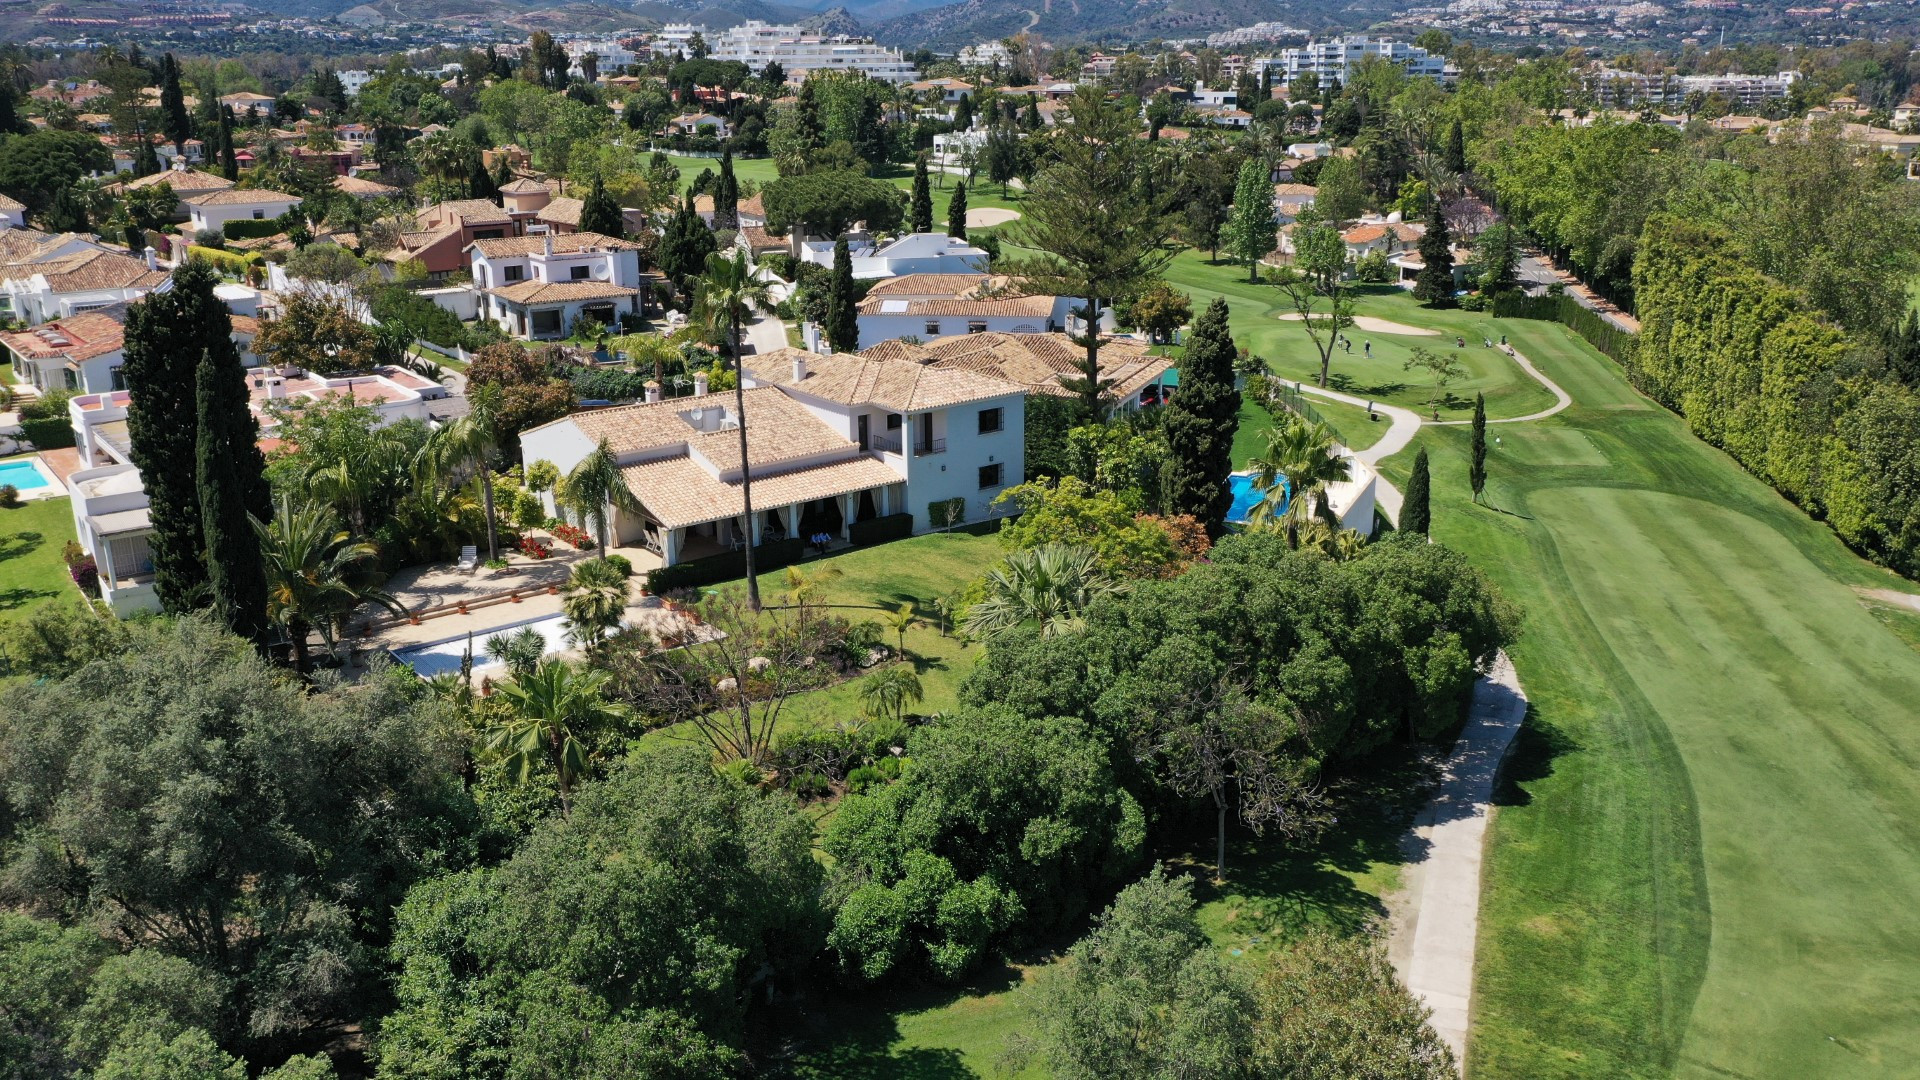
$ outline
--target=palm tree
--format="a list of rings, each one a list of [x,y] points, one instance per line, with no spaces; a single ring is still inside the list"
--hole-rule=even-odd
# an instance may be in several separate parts
[[[399,616],[407,613],[397,600],[381,588],[386,576],[377,566],[377,551],[372,544],[354,541],[348,532],[340,528],[337,515],[327,506],[308,503],[295,510],[289,496],[282,494],[271,523],[251,519],[260,543],[268,581],[268,616],[288,634],[296,670],[305,673],[309,630],[318,629],[330,654],[334,650],[336,622],[364,603],[374,603]]]
[[[966,631],[976,637],[992,640],[1029,623],[1037,623],[1043,636],[1055,636],[1079,630],[1084,612],[1097,598],[1122,592],[1125,586],[1106,575],[1092,549],[1066,544],[1047,544],[1011,554],[1002,566],[991,571],[986,580],[986,597],[969,610],[965,619]]]
[[[604,556],[609,547],[609,528],[610,508],[635,513],[642,512],[642,506],[620,474],[620,467],[606,439],[602,438],[595,450],[574,467],[562,481],[558,493],[560,502],[594,521],[600,550]]]
[[[868,712],[873,716],[884,718],[890,715],[903,722],[907,705],[923,701],[924,693],[920,679],[908,665],[894,664],[868,674],[861,680],[860,689],[862,700]]]
[[[903,602],[897,610],[882,616],[882,621],[897,634],[899,643],[898,654],[902,659],[906,659],[905,634],[915,623],[919,621],[912,602]]]
[[[567,620],[569,640],[592,656],[622,621],[630,596],[628,580],[617,568],[603,557],[585,562],[575,567],[562,591],[562,609]]]
[[[530,676],[545,656],[548,641],[533,627],[523,627],[512,634],[501,633],[490,636],[485,643],[486,654],[490,659],[504,666],[510,679],[523,680]]]
[[[750,609],[757,611],[761,608],[752,538],[753,512],[741,359],[741,324],[756,309],[771,306],[768,282],[757,277],[745,251],[735,247],[730,254],[712,253],[707,256],[704,279],[699,287],[694,308],[695,316],[711,334],[724,332],[734,359],[735,389],[735,417],[739,435],[743,513],[748,532],[745,548],[745,569]]]
[[[468,474],[478,474],[485,518],[489,561],[499,558],[491,463],[499,450],[500,436],[498,421],[502,390],[498,384],[489,383],[470,388],[468,414],[446,423],[431,434],[419,452],[414,465],[423,483],[438,484],[443,478],[451,478],[456,485],[464,481]]]
[[[1250,514],[1249,523],[1256,528],[1273,528],[1283,520],[1290,546],[1299,546],[1298,523],[1314,517],[1337,526],[1326,499],[1327,485],[1351,479],[1351,462],[1339,453],[1335,438],[1325,424],[1294,416],[1288,423],[1266,431],[1264,453],[1248,462],[1255,472],[1254,485],[1266,493]]]
[[[511,778],[525,784],[537,766],[549,765],[555,770],[563,815],[570,812],[570,794],[575,782],[589,767],[591,737],[602,730],[628,719],[627,707],[606,701],[601,691],[608,673],[555,661],[542,661],[530,676],[501,685],[497,694],[507,709],[490,726],[482,742],[485,750],[499,754]]]

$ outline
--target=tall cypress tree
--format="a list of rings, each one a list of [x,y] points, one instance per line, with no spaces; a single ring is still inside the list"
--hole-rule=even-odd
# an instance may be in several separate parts
[[[857,316],[857,304],[849,250],[846,237],[843,233],[835,242],[832,274],[829,290],[825,331],[831,349],[836,352],[856,352],[859,347]]]
[[[1429,459],[1423,446],[1417,453],[1405,492],[1397,526],[1400,532],[1429,535],[1431,523]]]
[[[258,428],[248,406],[244,369],[230,339],[224,350],[203,352],[196,373],[197,416],[196,479],[213,613],[228,629],[259,644],[265,644],[267,627],[267,585],[259,542],[248,518],[250,511],[258,516],[267,498],[263,456],[257,445]]]
[[[160,171],[161,165],[152,143],[150,135],[141,128],[136,125],[135,136],[136,145],[132,161],[131,172],[135,178],[151,175]]]
[[[219,112],[219,152],[222,174],[227,180],[237,180],[239,176],[239,169],[233,129],[233,117],[230,109],[222,105]]]
[[[1423,265],[1416,278],[1413,293],[1415,297],[1431,306],[1452,306],[1454,287],[1453,260],[1450,237],[1444,214],[1436,202],[1431,212],[1427,229],[1419,241],[1418,249]]]
[[[1450,127],[1445,152],[1445,163],[1448,169],[1457,174],[1465,172],[1466,166],[1466,158],[1462,122],[1456,117]]]
[[[154,533],[151,542],[158,596],[166,612],[182,612],[200,605],[208,580],[204,549],[204,528],[196,478],[198,413],[195,391],[199,359],[205,354],[232,349],[229,310],[213,295],[217,279],[209,264],[195,260],[175,272],[170,290],[152,293],[129,308],[126,322],[123,373],[130,395],[128,422],[131,457],[140,473],[148,497]]]
[[[582,202],[578,225],[579,230],[619,238],[625,236],[625,222],[619,206],[607,190],[603,178],[596,176],[586,197]]]
[[[910,204],[910,230],[915,233],[927,233],[932,231],[933,211],[927,162],[925,155],[916,157]]]
[[[470,160],[467,183],[470,198],[488,200],[498,204],[500,200],[500,190],[493,177],[485,167],[483,158],[476,153]]]
[[[165,132],[174,143],[177,152],[184,153],[184,143],[193,136],[191,122],[184,100],[184,93],[180,82],[179,67],[172,53],[168,53],[163,56],[160,67],[160,100]]]
[[[1214,538],[1224,533],[1226,516],[1231,504],[1228,476],[1241,396],[1234,386],[1235,347],[1228,326],[1228,308],[1224,299],[1215,297],[1194,324],[1185,356],[1179,366],[1179,389],[1165,411],[1164,432],[1169,451],[1168,508],[1171,513],[1194,515]]]
[[[967,211],[967,194],[965,181],[957,183],[951,200],[948,217],[948,235],[965,241],[967,237],[966,215]]]
[[[1486,465],[1486,421],[1484,393],[1477,394],[1472,422],[1470,481],[1474,502],[1480,502],[1487,478]]]
[[[10,80],[0,78],[0,134],[26,134],[33,130],[31,126],[19,113],[16,92]]]
[[[723,153],[719,175],[714,186],[714,229],[739,229],[738,211],[739,191],[730,148]]]
[[[970,94],[963,92],[956,103],[953,120],[956,130],[965,131],[971,128],[975,114],[974,105]]]

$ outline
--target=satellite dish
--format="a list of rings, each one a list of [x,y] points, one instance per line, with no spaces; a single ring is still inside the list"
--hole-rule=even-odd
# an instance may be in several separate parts
[[[697,424],[702,421],[705,411],[701,408],[693,408],[690,415],[692,420]]]

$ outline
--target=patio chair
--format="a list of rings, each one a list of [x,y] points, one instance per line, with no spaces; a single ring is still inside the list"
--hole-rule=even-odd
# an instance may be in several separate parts
[[[475,571],[479,563],[477,551],[477,546],[473,545],[462,546],[457,563],[457,569],[469,574]]]

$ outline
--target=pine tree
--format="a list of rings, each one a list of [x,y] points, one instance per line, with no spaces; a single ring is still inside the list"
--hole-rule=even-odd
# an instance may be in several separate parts
[[[55,195],[51,204],[40,222],[47,230],[56,233],[85,233],[91,228],[84,203],[70,186],[63,186]]]
[[[963,241],[967,239],[966,215],[967,211],[967,194],[965,181],[956,184],[949,208],[947,232],[949,236]]]
[[[723,229],[737,230],[739,226],[738,212],[739,190],[730,148],[722,156],[719,175],[714,188],[714,219],[713,226],[716,231]]]
[[[1250,158],[1240,166],[1231,214],[1221,238],[1233,254],[1248,265],[1250,282],[1258,282],[1259,261],[1275,249],[1278,226],[1275,217],[1274,199],[1275,195],[1267,165],[1258,158]]]
[[[237,180],[239,176],[239,167],[234,139],[233,118],[230,108],[222,106],[219,113],[219,155],[223,177],[229,180]]]
[[[851,259],[846,237],[843,233],[835,242],[832,273],[829,289],[825,330],[830,349],[836,352],[856,352],[859,347],[857,300],[852,272]]]
[[[1450,127],[1445,152],[1445,163],[1448,169],[1456,174],[1464,173],[1466,169],[1466,158],[1462,122],[1456,117]]]
[[[1486,465],[1486,420],[1484,394],[1476,394],[1475,408],[1473,412],[1470,475],[1470,484],[1475,502],[1480,502],[1487,478]]]
[[[164,129],[169,138],[174,142],[177,152],[184,153],[184,144],[192,135],[191,121],[184,102],[184,93],[180,84],[179,67],[172,53],[168,53],[163,56],[160,67],[160,100]]]
[[[1191,514],[1203,524],[1211,537],[1221,536],[1232,497],[1227,480],[1232,467],[1231,452],[1242,395],[1234,387],[1235,346],[1228,328],[1228,308],[1224,298],[1215,298],[1193,325],[1185,356],[1179,366],[1179,389],[1166,409],[1163,429],[1168,448],[1168,510],[1175,514]]]
[[[1419,241],[1418,249],[1423,265],[1416,278],[1413,294],[1416,298],[1432,306],[1451,306],[1454,294],[1454,264],[1449,233],[1444,215],[1436,203],[1430,215],[1427,229]]]
[[[249,520],[250,502],[265,501],[264,459],[257,445],[257,424],[249,410],[244,369],[230,339],[222,353],[203,352],[196,373],[197,418],[196,477],[208,578],[214,616],[232,632],[262,645],[266,640],[267,586],[259,543]]]
[[[693,208],[692,197],[688,194],[663,231],[658,250],[658,263],[662,273],[666,274],[678,289],[688,290],[692,279],[704,269],[706,257],[716,249],[716,242],[712,232]]]
[[[603,178],[596,176],[586,197],[582,202],[577,228],[582,232],[598,233],[605,236],[620,238],[625,236],[625,223],[620,207],[608,191]]]
[[[10,80],[0,78],[0,134],[25,134],[32,131],[31,125],[20,116],[15,89]]]
[[[198,413],[195,391],[199,358],[213,351],[232,349],[230,314],[213,292],[218,280],[210,264],[195,259],[174,273],[170,290],[154,292],[130,307],[126,318],[123,373],[130,396],[127,421],[132,460],[142,476],[154,532],[151,541],[156,590],[164,610],[177,613],[199,606],[208,580],[204,552],[204,528],[196,478]]]
[[[1424,447],[1417,452],[1404,496],[1397,526],[1399,531],[1408,533],[1429,534],[1431,522],[1429,459]]]
[[[927,161],[923,155],[916,158],[910,205],[910,231],[914,233],[927,233],[932,231],[933,211]]]

